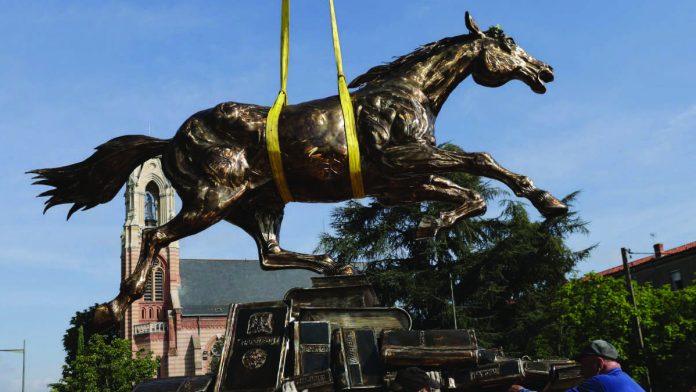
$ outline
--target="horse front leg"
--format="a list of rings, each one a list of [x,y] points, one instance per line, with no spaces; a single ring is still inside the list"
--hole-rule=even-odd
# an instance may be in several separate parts
[[[484,198],[476,191],[462,187],[455,183],[441,176],[431,175],[426,181],[415,185],[408,184],[408,181],[401,180],[404,184],[388,187],[376,197],[379,202],[385,204],[398,204],[428,201],[438,201],[458,204],[456,208],[450,211],[441,212],[437,218],[425,216],[421,219],[415,235],[416,239],[433,238],[441,229],[453,227],[458,221],[465,218],[484,214],[486,210],[486,204]]]
[[[547,191],[535,187],[532,181],[529,177],[512,172],[497,163],[487,152],[464,152],[444,150],[433,146],[413,143],[385,149],[382,156],[382,161],[386,168],[396,174],[401,173],[412,173],[419,174],[443,172],[463,172],[479,176],[496,179],[507,185],[517,196],[527,198],[544,217],[548,218],[565,214],[568,210],[567,206]]]

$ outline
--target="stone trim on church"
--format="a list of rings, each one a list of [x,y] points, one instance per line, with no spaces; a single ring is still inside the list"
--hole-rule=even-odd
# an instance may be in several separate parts
[[[174,242],[159,252],[155,267],[149,277],[145,295],[133,303],[126,313],[121,323],[122,336],[130,340],[134,352],[140,349],[149,350],[162,360],[158,377],[189,376],[207,374],[215,342],[224,335],[229,304],[278,300],[292,287],[311,287],[310,277],[317,274],[302,270],[262,271],[257,260],[230,260],[180,259],[179,242]],[[133,272],[139,256],[141,233],[144,228],[165,223],[175,216],[175,191],[163,173],[159,158],[148,160],[131,173],[126,186],[125,199],[126,214],[121,240],[121,279]]]

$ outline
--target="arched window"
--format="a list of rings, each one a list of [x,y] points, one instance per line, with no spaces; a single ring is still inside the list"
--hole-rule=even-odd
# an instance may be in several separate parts
[[[153,299],[156,301],[160,301],[164,300],[163,294],[164,272],[162,267],[158,265],[158,267],[154,269],[153,273],[154,287],[155,287],[154,292]]]
[[[147,301],[152,301],[152,281],[149,277],[146,283],[146,287],[144,295],[144,300]]]
[[[145,192],[144,218],[146,227],[153,227],[159,224],[159,188],[155,183],[151,181],[147,184]]]
[[[141,311],[141,319],[145,319],[146,312],[144,307]]]
[[[144,301],[164,301],[164,269],[160,261],[156,260],[153,264],[152,272],[148,277],[146,284],[146,287],[144,295]]]

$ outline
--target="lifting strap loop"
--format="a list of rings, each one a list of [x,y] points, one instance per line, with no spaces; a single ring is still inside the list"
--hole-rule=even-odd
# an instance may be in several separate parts
[[[288,186],[283,167],[279,142],[278,129],[278,120],[283,107],[287,105],[287,74],[289,51],[289,0],[282,0],[281,23],[281,88],[277,97],[267,116],[265,137],[270,164],[274,180],[281,197],[285,203],[292,202],[293,198]],[[340,100],[344,123],[348,153],[348,161],[352,192],[354,198],[361,198],[365,197],[361,171],[360,151],[358,141],[353,107],[343,71],[340,46],[334,8],[333,0],[329,0],[334,51],[337,69],[338,87]]]
[[[354,113],[352,103],[343,71],[340,45],[336,20],[333,0],[329,0],[330,5],[331,21],[334,51],[337,69],[338,87],[340,100],[344,121],[348,154],[351,185],[354,198],[363,198],[365,195],[361,171],[360,151],[358,141]]]
[[[268,113],[265,134],[268,154],[274,181],[282,199],[286,203],[293,201],[293,198],[288,186],[283,167],[280,149],[278,133],[278,122],[280,114],[284,106],[287,105],[287,74],[289,51],[289,0],[282,0],[281,23],[281,88],[275,101]]]

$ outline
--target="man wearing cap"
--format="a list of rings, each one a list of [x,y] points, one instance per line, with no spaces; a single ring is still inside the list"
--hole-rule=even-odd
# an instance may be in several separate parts
[[[569,389],[567,392],[645,392],[630,376],[621,370],[621,365],[617,362],[618,358],[618,351],[609,343],[603,340],[594,340],[579,353],[578,360],[581,364],[581,376],[585,378],[582,384],[574,388]],[[513,385],[507,392],[532,392],[519,385]]]
[[[441,387],[439,383],[428,375],[424,370],[416,367],[410,367],[398,371],[394,382],[390,387],[393,391],[400,392],[439,392]]]

